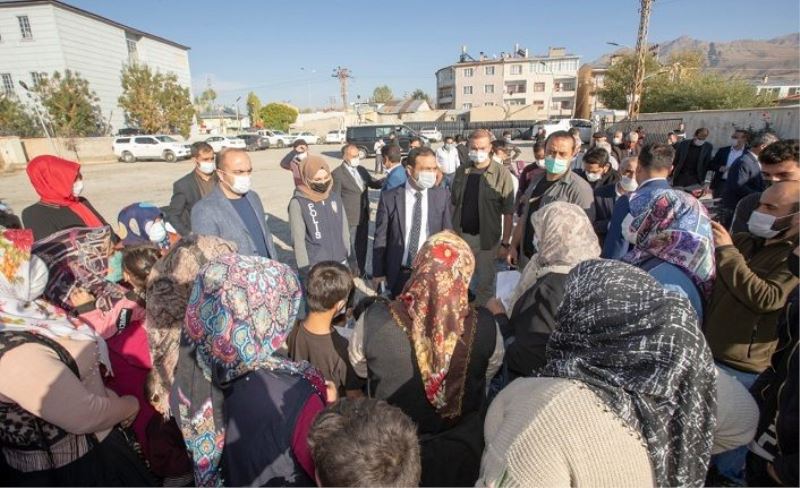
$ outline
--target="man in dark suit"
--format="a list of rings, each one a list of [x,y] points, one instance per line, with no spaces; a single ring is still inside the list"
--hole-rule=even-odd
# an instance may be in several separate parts
[[[334,186],[333,191],[339,194],[347,216],[351,239],[350,260],[351,269],[356,276],[363,277],[365,273],[370,214],[369,203],[369,189],[381,189],[384,181],[372,177],[366,169],[360,166],[358,147],[352,144],[347,144],[342,148],[343,161],[341,165],[332,171]]]
[[[731,165],[728,171],[728,176],[722,191],[720,209],[718,217],[720,222],[727,228],[731,225],[736,207],[741,200],[753,193],[762,192],[765,188],[762,176],[762,167],[759,163],[759,155],[769,145],[778,141],[778,137],[771,133],[766,132],[757,135],[752,138],[749,149]]]
[[[471,162],[468,155],[469,150],[466,139],[461,134],[457,134],[454,139],[458,153],[461,166],[469,164]]]
[[[750,136],[748,131],[741,129],[736,129],[732,135],[732,145],[723,147],[718,149],[709,166],[709,170],[714,171],[714,176],[711,186],[713,193],[715,197],[720,197],[725,185],[728,172],[735,161],[745,153]]]
[[[377,290],[383,282],[394,297],[398,295],[402,290],[411,273],[414,256],[428,237],[441,231],[452,228],[449,198],[449,191],[443,186],[435,186],[437,178],[438,166],[435,153],[429,148],[421,148],[414,159],[406,167],[408,178],[405,185],[382,192],[377,211],[373,255],[373,284]]]
[[[628,194],[636,190],[638,186],[636,178],[636,173],[638,166],[638,160],[634,157],[628,157],[623,160],[620,165],[620,171],[621,179],[616,182],[597,187],[594,191],[595,219],[593,225],[602,246],[605,240],[615,204],[618,198]]]
[[[167,221],[173,226],[179,235],[184,236],[191,232],[191,211],[195,203],[211,193],[217,183],[216,168],[213,148],[205,142],[197,142],[191,145],[191,154],[195,164],[194,170],[178,180],[173,184],[173,194],[169,206],[162,209]]]
[[[643,148],[638,157],[638,165],[635,178],[639,182],[637,190],[629,195],[623,195],[616,200],[609,225],[607,234],[603,245],[601,257],[608,259],[620,259],[628,252],[628,243],[625,238],[622,228],[623,221],[630,213],[629,198],[646,189],[666,189],[671,188],[667,179],[671,170],[675,152],[673,147],[668,144],[650,144]]]
[[[705,179],[706,171],[710,168],[711,156],[714,147],[706,140],[709,134],[708,128],[700,128],[695,131],[693,139],[680,142],[677,147],[673,164],[672,185],[674,187],[684,188],[694,185],[702,185]]]
[[[220,152],[217,159],[217,170],[219,182],[208,196],[196,203],[191,214],[191,227],[194,234],[215,236],[236,243],[239,255],[258,256],[278,260],[271,232],[267,223],[263,205],[257,193],[250,190],[251,186],[252,164],[246,150],[230,148]]]

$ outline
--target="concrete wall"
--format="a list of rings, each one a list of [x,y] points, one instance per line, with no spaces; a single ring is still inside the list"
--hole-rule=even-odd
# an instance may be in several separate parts
[[[0,171],[5,171],[9,170],[14,166],[26,164],[25,154],[20,137],[0,137]]]
[[[683,119],[687,136],[691,136],[696,129],[702,127],[708,128],[710,132],[708,140],[716,147],[720,147],[730,145],[730,137],[734,128],[741,128],[758,130],[763,129],[768,121],[771,130],[781,138],[800,138],[800,106],[784,107],[743,109],[733,110],[717,110],[686,112],[668,112],[640,114],[639,120],[679,119]]]
[[[94,137],[96,138],[54,139],[57,151],[53,151],[53,147],[47,138],[39,138],[21,139],[28,161],[34,157],[45,154],[54,154],[64,158],[81,162],[112,162],[117,160],[112,149],[113,137]],[[27,161],[23,161],[24,165]]]

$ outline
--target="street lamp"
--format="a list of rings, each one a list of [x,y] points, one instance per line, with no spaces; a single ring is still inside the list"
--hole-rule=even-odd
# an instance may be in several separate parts
[[[547,118],[549,121],[551,112],[552,106],[553,91],[555,86],[555,75],[545,62],[539,60],[538,64],[542,65],[546,69],[548,74],[550,74],[551,78],[551,87],[549,91],[548,101],[547,106]]]
[[[60,155],[60,151],[56,147],[55,143],[48,130],[42,115],[41,114],[35,101],[34,101],[32,93],[27,85],[24,81],[20,80],[18,82],[20,86],[24,89],[39,120],[43,130],[54,152]]]

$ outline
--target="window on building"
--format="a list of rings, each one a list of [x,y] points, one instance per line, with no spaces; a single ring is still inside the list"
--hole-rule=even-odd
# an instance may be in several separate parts
[[[544,101],[540,100],[534,100],[532,104],[534,108],[535,108],[538,110],[543,110],[544,108]]]
[[[517,81],[515,82],[510,82],[506,83],[506,94],[511,95],[521,93],[526,93],[526,81]]]
[[[544,92],[545,90],[545,83],[543,82],[535,82],[533,85],[533,92]]]
[[[493,106],[496,104],[493,102],[487,102],[486,101],[485,106]]]
[[[0,78],[2,78],[2,87],[3,93],[8,96],[12,96],[15,92],[14,91],[14,86],[12,77],[10,73],[0,73]]]
[[[495,67],[493,66],[486,66],[485,69],[485,75],[494,75],[495,73]]]
[[[516,64],[511,66],[510,70],[510,74],[513,75],[521,75],[522,73],[522,65]]]
[[[790,87],[788,91],[788,96],[791,96],[796,95],[800,93],[800,87]]]
[[[472,77],[474,74],[474,69],[472,68],[465,68],[464,71],[464,77]]]
[[[487,94],[494,94],[494,85],[492,84],[488,84],[484,86],[484,93]]]
[[[518,99],[512,99],[508,100],[508,104],[512,106],[518,106],[525,105],[525,100],[524,98],[520,98]]]
[[[47,80],[47,73],[43,72],[32,72],[30,73],[34,88],[38,84]]]
[[[463,87],[463,94],[466,95],[471,95],[473,92],[473,88],[471,85],[467,85]]]
[[[572,108],[572,104],[571,100],[565,100],[560,102],[560,109],[570,109]]]
[[[32,32],[29,17],[26,15],[22,16],[17,16],[18,21],[21,33],[22,39],[32,39]]]
[[[467,110],[471,109],[472,107],[472,103],[463,103],[462,105],[462,109]]]
[[[137,41],[135,38],[127,37],[126,40],[128,54],[129,62],[133,63],[138,61],[138,56]]]

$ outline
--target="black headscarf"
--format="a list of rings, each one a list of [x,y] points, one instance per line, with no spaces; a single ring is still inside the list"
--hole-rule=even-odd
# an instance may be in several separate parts
[[[651,276],[635,267],[612,260],[591,260],[579,264],[567,277],[564,300],[557,313],[558,328],[551,334],[547,347],[547,364],[540,375],[581,380],[590,388],[645,441],[658,486],[703,486],[710,457],[716,420],[716,372],[710,350],[700,329],[690,303],[683,296],[667,291]]]

